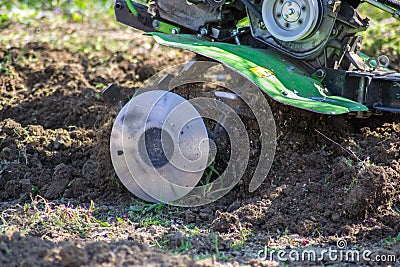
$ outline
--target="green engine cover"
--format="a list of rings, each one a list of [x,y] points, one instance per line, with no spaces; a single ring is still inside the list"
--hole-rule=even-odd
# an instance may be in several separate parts
[[[327,91],[319,80],[313,78],[297,64],[286,58],[274,51],[262,49],[256,49],[248,46],[206,41],[198,38],[194,35],[179,34],[175,35],[159,33],[147,33],[153,36],[156,41],[162,45],[189,50],[195,53],[212,59],[219,62],[237,72],[254,83],[273,99],[283,104],[288,105],[322,114],[337,115],[353,112],[368,111],[366,106],[348,99],[337,96],[331,96],[326,93]]]

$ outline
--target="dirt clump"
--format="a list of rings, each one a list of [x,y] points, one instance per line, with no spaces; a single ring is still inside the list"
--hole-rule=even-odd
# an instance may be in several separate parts
[[[59,244],[33,237],[25,236],[15,233],[10,237],[0,236],[0,262],[1,266],[63,266],[67,267],[78,266],[194,266],[195,263],[187,257],[175,257],[159,250],[156,251],[136,242],[126,241],[108,243],[104,242],[84,243],[80,242],[66,243],[59,243]],[[204,266],[211,266],[210,263]]]
[[[350,190],[344,202],[344,210],[346,211],[346,215],[352,218],[359,218],[364,219],[368,218],[369,212],[376,210],[380,206],[387,203],[393,197],[394,189],[390,182],[388,174],[382,166],[370,166],[360,172],[355,179],[355,184]]]

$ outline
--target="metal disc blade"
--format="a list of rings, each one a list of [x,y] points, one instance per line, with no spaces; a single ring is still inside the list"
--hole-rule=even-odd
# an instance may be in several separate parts
[[[129,171],[125,158],[123,151],[122,136],[122,131],[123,123],[128,104],[126,104],[120,111],[114,123],[111,134],[110,143],[110,152],[113,166],[117,175],[125,187],[132,193],[139,198],[149,202],[156,202],[158,201],[151,197],[144,191],[141,188],[136,182]]]
[[[125,165],[117,160],[116,169],[119,168],[118,175],[125,185],[129,186],[129,190],[137,196],[148,201],[161,201],[167,203],[181,198],[190,192],[200,180],[207,165],[209,149],[208,136],[205,125],[198,111],[185,99],[174,93],[159,90],[155,90],[140,94],[132,99],[124,109],[126,109],[114,126],[113,132],[120,133],[117,144],[122,144],[122,152],[117,149],[121,148],[114,144],[112,153],[122,159],[121,153],[125,161]]]

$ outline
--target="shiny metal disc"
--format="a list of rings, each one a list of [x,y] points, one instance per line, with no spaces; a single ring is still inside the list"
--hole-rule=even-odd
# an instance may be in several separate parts
[[[167,203],[180,199],[191,191],[201,178],[207,163],[209,151],[208,135],[205,125],[198,111],[186,100],[175,93],[158,90],[153,90],[141,94],[133,98],[121,111],[114,125],[111,138],[111,155],[114,167],[123,184],[136,196],[150,202],[161,201]]]
[[[120,111],[114,123],[111,134],[110,143],[110,152],[113,166],[117,175],[120,179],[124,186],[132,193],[139,198],[149,202],[157,202],[154,198],[150,197],[146,192],[142,190],[133,177],[129,171],[125,158],[123,151],[122,134],[123,123],[126,111],[128,104],[126,104]]]

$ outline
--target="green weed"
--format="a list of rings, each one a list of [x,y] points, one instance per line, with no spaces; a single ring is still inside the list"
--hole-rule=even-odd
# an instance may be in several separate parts
[[[214,234],[213,237],[214,241],[215,251],[216,255],[215,253],[216,260],[221,261],[227,261],[228,259],[228,258],[225,253],[220,251],[219,248],[219,238],[217,234]]]
[[[240,251],[242,247],[246,244],[247,241],[249,236],[252,234],[252,231],[247,229],[240,229],[239,232],[239,240],[236,240],[231,247],[232,250],[235,250]]]
[[[398,235],[394,237],[389,237],[384,239],[383,241],[383,245],[387,248],[387,247],[391,247],[393,245],[397,243],[400,243],[400,233],[398,233]]]

